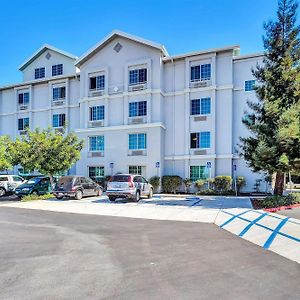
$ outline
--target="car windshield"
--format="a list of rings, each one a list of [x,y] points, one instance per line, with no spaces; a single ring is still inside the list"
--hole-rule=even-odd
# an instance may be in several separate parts
[[[116,175],[112,177],[111,181],[114,182],[129,182],[130,180],[130,176],[128,175]]]
[[[74,177],[68,176],[63,176],[65,177],[61,177],[57,183],[57,186],[64,186],[71,185],[73,181]]]
[[[41,179],[42,178],[32,178],[30,179],[25,183],[30,184],[34,184],[38,183]]]

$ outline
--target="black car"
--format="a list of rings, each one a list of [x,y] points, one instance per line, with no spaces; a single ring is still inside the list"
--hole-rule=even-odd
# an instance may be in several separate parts
[[[88,177],[74,176],[63,176],[58,180],[52,193],[57,199],[61,199],[64,197],[73,197],[77,200],[79,200],[83,197],[88,196],[101,196],[103,191],[101,186]]]

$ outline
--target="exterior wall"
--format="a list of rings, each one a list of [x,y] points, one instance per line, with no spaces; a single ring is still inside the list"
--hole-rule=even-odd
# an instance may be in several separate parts
[[[73,131],[86,142],[79,161],[69,170],[69,174],[88,175],[88,166],[104,166],[105,175],[117,172],[128,172],[128,165],[143,166],[145,171],[143,175],[148,178],[155,175],[178,175],[184,178],[190,177],[190,166],[205,166],[210,162],[211,168],[209,176],[224,175],[241,175],[246,177],[247,185],[245,190],[251,190],[255,182],[262,175],[252,173],[242,159],[238,158],[236,151],[240,136],[249,134],[241,122],[248,100],[256,100],[254,92],[244,92],[244,81],[252,79],[251,68],[262,62],[260,57],[239,58],[234,56],[234,48],[185,56],[174,59],[164,59],[160,50],[120,36],[111,41],[80,66],[80,75],[76,74],[73,60],[51,50],[45,52],[24,70],[24,81],[30,81],[7,88],[0,88],[0,134],[7,134],[14,138],[18,136],[18,118],[29,117],[31,130],[37,127],[46,128],[52,125],[52,114],[65,112],[68,130]],[[146,89],[133,92],[128,90],[128,69],[133,66],[147,66],[148,81]],[[202,63],[211,63],[211,79],[206,87],[194,87],[190,81],[190,66]],[[129,133],[147,133],[147,149],[145,155],[133,156],[128,149],[128,137]],[[211,147],[200,154],[190,148],[190,133],[202,131],[211,131]],[[128,105],[133,101],[147,101],[147,116],[142,124],[130,124]],[[190,114],[192,99],[211,97],[211,113],[205,116],[205,120],[199,120]],[[89,107],[104,104],[105,112],[103,127],[91,128],[89,120]],[[105,73],[105,89],[101,95],[93,96],[89,90],[89,75]],[[104,156],[92,156],[89,150],[89,136],[104,135]],[[52,99],[52,89],[56,86],[66,86],[66,97],[63,104],[58,106],[54,105]],[[30,101],[27,109],[21,111],[18,105],[18,95],[19,91],[29,91]],[[51,65],[64,63],[64,74],[68,76],[51,77]],[[35,67],[46,67],[46,79],[33,81]],[[118,54],[113,48],[118,42],[123,46]],[[48,61],[44,55],[51,52],[51,57]],[[156,162],[160,162],[160,168],[156,167]]]

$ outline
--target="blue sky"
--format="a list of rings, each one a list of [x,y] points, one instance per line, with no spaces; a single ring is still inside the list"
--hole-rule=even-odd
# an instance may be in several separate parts
[[[114,29],[118,29],[165,45],[170,54],[176,54],[204,49],[236,44],[240,45],[242,54],[262,51],[263,22],[275,17],[277,0],[190,0],[182,1],[156,0],[140,1],[125,0],[121,1],[111,0],[104,1],[80,0],[60,0],[40,1],[28,0],[24,1],[10,0],[1,1],[0,25],[0,85],[21,81],[21,73],[17,67],[43,44],[47,43],[79,56],[92,46],[102,39]]]

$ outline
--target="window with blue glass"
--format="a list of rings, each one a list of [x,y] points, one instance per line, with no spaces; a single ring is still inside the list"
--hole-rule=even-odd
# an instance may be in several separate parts
[[[61,127],[65,126],[65,114],[54,114],[53,117],[53,128]]]
[[[192,66],[191,69],[191,81],[203,81],[210,80],[211,78],[211,64],[201,64],[203,65]]]
[[[53,90],[53,100],[65,99],[66,94],[66,90],[65,87],[54,87]]]
[[[19,93],[18,96],[18,101],[19,105],[28,105],[29,103],[29,92],[25,92],[23,93]]]
[[[90,121],[104,120],[105,116],[105,109],[104,105],[100,105],[102,106],[96,106],[90,107]]]
[[[52,76],[56,76],[64,74],[63,73],[63,64],[56,64],[58,65],[53,65],[52,68]]]
[[[42,68],[36,68],[35,71],[35,79],[37,79],[44,78],[45,76],[45,67],[40,67]]]
[[[147,114],[147,101],[141,101],[137,102],[130,102],[129,105],[129,117],[144,116],[148,115]]]
[[[97,152],[104,151],[104,136],[91,136],[93,137],[89,137],[89,151],[93,151]]]
[[[255,86],[255,80],[249,80],[245,81],[245,91],[253,91]]]
[[[18,130],[27,130],[25,129],[29,128],[29,118],[21,118],[19,119],[18,120]]]
[[[144,133],[140,133],[138,134],[129,134],[129,150],[141,150],[146,149],[146,134]]]
[[[105,75],[98,75],[100,76],[90,77],[90,90],[104,90],[105,86]]]
[[[210,132],[199,132],[195,133],[191,133],[190,136],[190,145],[191,149],[208,148],[210,148]]]
[[[194,182],[200,179],[206,179],[207,177],[206,167],[204,166],[190,166],[190,179]]]
[[[203,115],[210,114],[211,112],[211,99],[209,98],[202,98],[200,99],[195,99],[191,100],[191,115]]]
[[[147,68],[141,68],[139,69],[130,70],[129,73],[129,85],[133,85],[137,84],[146,83],[147,81]]]

